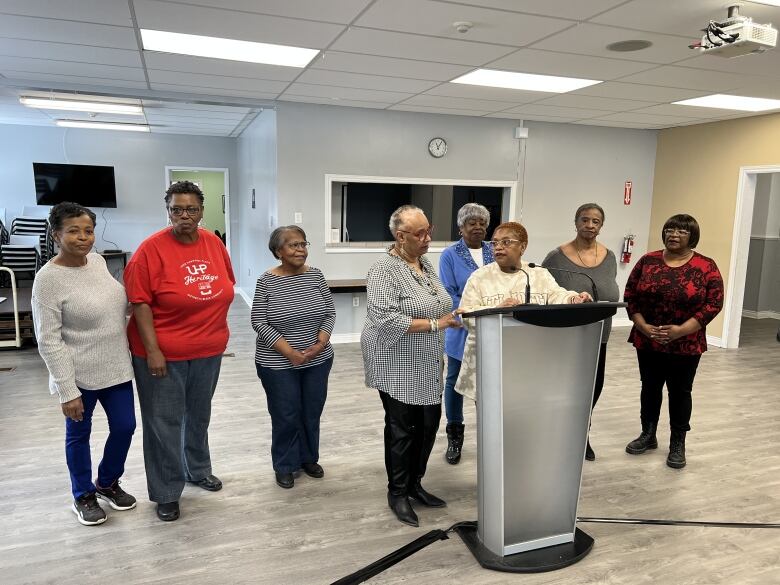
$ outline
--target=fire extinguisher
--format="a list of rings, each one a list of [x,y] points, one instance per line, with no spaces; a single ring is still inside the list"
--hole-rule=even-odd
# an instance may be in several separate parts
[[[624,237],[620,262],[626,264],[630,263],[634,242],[635,235],[629,234]]]

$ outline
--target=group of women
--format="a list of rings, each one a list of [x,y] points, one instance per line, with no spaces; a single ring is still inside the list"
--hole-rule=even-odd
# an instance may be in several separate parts
[[[110,275],[101,256],[93,253],[95,213],[72,202],[53,206],[49,223],[60,252],[39,271],[33,286],[33,313],[40,353],[50,373],[50,392],[58,395],[66,422],[66,459],[71,478],[73,510],[81,524],[96,525],[107,520],[98,498],[115,510],[134,509],[137,500],[119,486],[135,427],[133,377],[138,394],[143,428],[143,447],[148,493],[160,520],[173,521],[180,516],[179,501],[186,482],[214,492],[223,484],[213,473],[208,440],[211,405],[229,335],[227,320],[235,279],[223,241],[198,225],[203,216],[204,196],[194,182],[173,183],[164,196],[170,224],[143,241],[124,272],[124,287]],[[366,386],[377,390],[384,410],[384,453],[388,484],[388,505],[403,524],[420,525],[411,503],[443,508],[445,501],[427,491],[422,484],[439,425],[443,392],[447,419],[447,463],[458,464],[464,441],[463,395],[475,400],[475,334],[471,321],[459,315],[480,308],[523,304],[527,274],[536,302],[553,304],[590,302],[591,277],[601,300],[618,300],[615,255],[596,240],[606,215],[597,203],[582,204],[574,216],[575,238],[552,251],[544,262],[554,273],[521,260],[529,242],[526,229],[517,222],[500,223],[487,243],[488,209],[471,202],[458,211],[457,224],[462,238],[442,253],[438,274],[426,256],[434,230],[422,210],[408,204],[394,211],[388,223],[394,241],[368,271],[366,319],[361,338]],[[258,278],[250,319],[257,336],[255,360],[272,423],[271,457],[277,485],[292,489],[299,469],[312,478],[325,477],[319,461],[320,424],[334,355],[330,340],[335,321],[335,306],[322,272],[306,263],[310,244],[300,226],[282,226],[270,234],[269,249],[280,264]],[[670,217],[661,231],[665,249],[645,255],[632,270],[624,296],[633,325],[629,340],[637,349],[641,379],[641,434],[625,448],[634,455],[657,447],[656,431],[665,383],[669,392],[671,439],[668,466],[685,466],[685,434],[690,428],[692,384],[701,353],[706,350],[705,326],[721,310],[723,284],[715,262],[693,251],[699,239],[698,223],[688,215]],[[93,483],[89,444],[92,414],[98,401],[105,408],[110,430],[96,478]],[[602,336],[593,406],[599,398],[604,380],[608,323]],[[596,459],[588,441],[586,459]]]

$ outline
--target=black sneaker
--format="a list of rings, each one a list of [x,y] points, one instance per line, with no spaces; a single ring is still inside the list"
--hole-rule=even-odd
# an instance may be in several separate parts
[[[118,479],[111,487],[103,488],[96,484],[96,493],[97,497],[107,502],[113,510],[123,511],[132,509],[136,507],[136,498],[124,491],[119,485]]]
[[[95,493],[89,493],[80,497],[73,502],[72,510],[77,516],[80,523],[87,526],[101,524],[106,521],[106,514],[100,506],[97,501]]]

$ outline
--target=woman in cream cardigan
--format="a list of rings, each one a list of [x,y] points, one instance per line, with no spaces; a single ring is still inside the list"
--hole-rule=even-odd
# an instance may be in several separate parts
[[[466,284],[460,304],[460,309],[467,312],[486,308],[514,306],[525,302],[526,272],[531,293],[529,302],[537,304],[555,304],[578,303],[593,301],[587,292],[580,293],[562,288],[545,268],[530,268],[521,258],[528,245],[528,235],[524,226],[516,222],[506,222],[499,225],[494,231],[491,243],[494,252],[495,262],[484,266],[473,272]],[[460,383],[457,390],[466,397],[476,400],[476,329],[473,319],[468,318],[463,320],[469,332],[465,344]]]

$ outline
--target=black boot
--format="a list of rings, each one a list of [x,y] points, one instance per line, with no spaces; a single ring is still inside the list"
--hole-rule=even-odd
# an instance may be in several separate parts
[[[642,421],[642,433],[634,440],[629,443],[626,447],[626,452],[635,455],[644,453],[649,449],[656,449],[658,445],[656,436],[657,422],[650,423]]]
[[[676,469],[680,469],[686,466],[685,451],[685,444],[686,432],[671,430],[670,449],[666,462],[669,467]]]
[[[588,439],[586,447],[585,458],[586,460],[590,461],[594,461],[596,457],[595,458],[595,453],[592,448]]]
[[[460,461],[462,448],[464,437],[464,424],[460,423],[448,423],[446,429],[448,444],[447,449],[445,454],[445,458],[448,463],[454,465]]]
[[[419,521],[417,516],[411,506],[408,497],[405,495],[394,495],[390,492],[388,492],[388,504],[400,522],[415,527],[419,527]]]
[[[430,507],[438,508],[446,506],[446,502],[440,498],[426,491],[421,485],[421,478],[418,478],[417,483],[408,489],[409,497],[416,500],[425,506]]]

